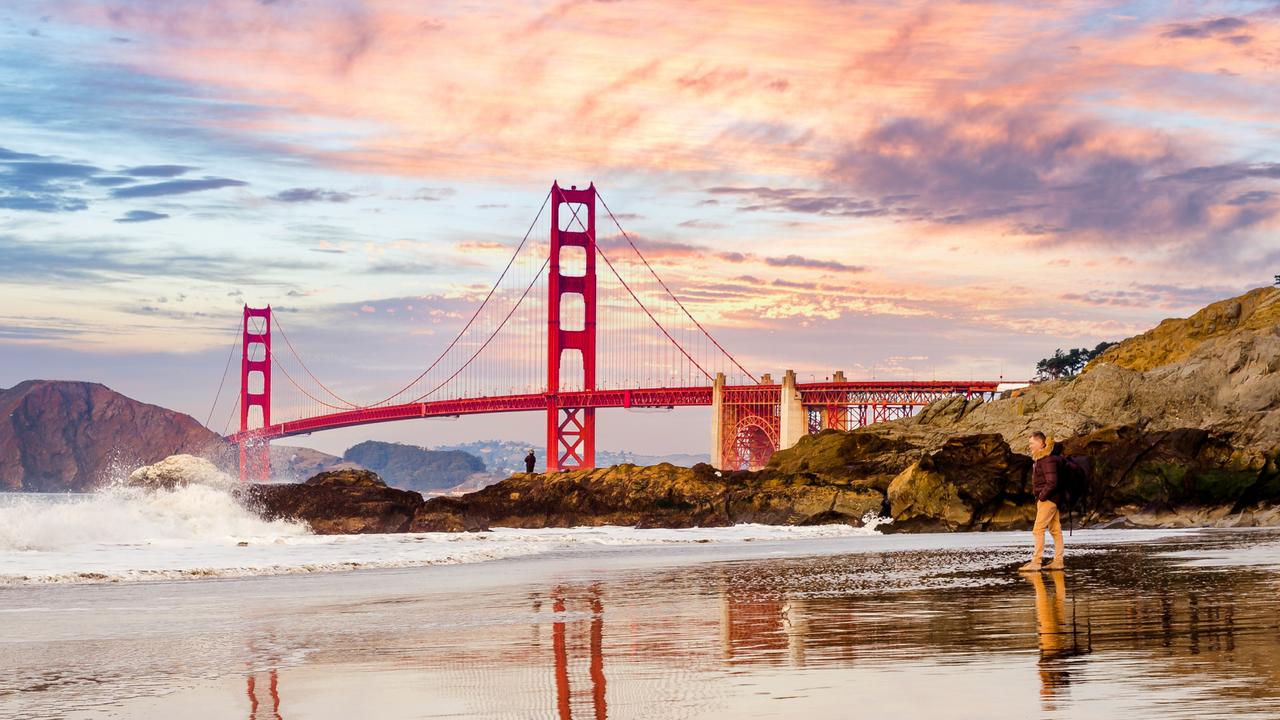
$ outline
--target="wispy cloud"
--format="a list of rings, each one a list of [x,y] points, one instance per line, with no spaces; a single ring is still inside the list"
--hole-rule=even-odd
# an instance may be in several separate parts
[[[765,264],[775,267],[800,268],[826,270],[848,273],[861,273],[867,270],[866,266],[850,265],[836,261],[815,259],[792,254],[782,257],[765,257]]]
[[[1236,17],[1222,17],[1214,19],[1196,22],[1187,22],[1173,23],[1162,33],[1162,37],[1178,39],[1189,39],[1218,38],[1234,44],[1246,44],[1252,41],[1253,37],[1244,32],[1249,24],[1246,20]]]
[[[116,188],[110,191],[111,197],[121,199],[152,197],[183,194],[249,185],[246,181],[215,177],[208,177],[203,179],[178,180]]]
[[[136,223],[147,222],[166,219],[170,217],[168,214],[151,211],[139,210],[133,210],[127,212],[121,217],[115,219],[114,222],[119,223]]]
[[[298,187],[281,191],[271,196],[272,200],[288,203],[324,202],[335,203],[343,203],[351,201],[355,196],[349,193],[318,188],[302,188]]]
[[[190,167],[181,165],[145,165],[127,169],[123,171],[126,174],[137,177],[174,177],[182,175],[194,169]]]
[[[195,252],[179,247],[140,246],[119,238],[85,239],[58,238],[50,241],[34,241],[11,235],[0,235],[0,277],[9,282],[32,284],[69,280],[106,283],[162,278],[167,280],[187,278],[209,281],[253,281],[260,273],[247,271],[242,259],[231,253]],[[318,270],[330,268],[325,264],[276,257],[271,264],[273,270]]]

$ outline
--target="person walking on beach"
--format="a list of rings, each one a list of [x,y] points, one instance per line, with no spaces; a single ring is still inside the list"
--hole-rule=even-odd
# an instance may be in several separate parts
[[[1023,572],[1034,572],[1042,569],[1059,570],[1064,568],[1064,548],[1060,517],[1057,501],[1060,496],[1060,480],[1064,474],[1062,456],[1052,454],[1052,448],[1043,432],[1036,431],[1031,434],[1028,445],[1034,463],[1032,473],[1032,491],[1036,498],[1036,516],[1033,528],[1034,548],[1032,560],[1018,569]],[[1046,567],[1041,566],[1044,547],[1044,534],[1047,528],[1054,539],[1054,560]]]
[[[533,474],[536,462],[536,458],[534,450],[530,449],[524,460],[526,468],[526,473]]]

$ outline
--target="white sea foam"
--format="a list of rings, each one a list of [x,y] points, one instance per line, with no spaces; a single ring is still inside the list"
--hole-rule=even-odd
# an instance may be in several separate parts
[[[309,529],[297,523],[280,521],[268,522],[241,506],[227,491],[210,486],[193,484],[169,490],[151,490],[137,487],[115,486],[99,493],[54,496],[26,495],[5,495],[0,501],[0,552],[17,551],[62,552],[93,546],[122,546],[180,542],[197,540],[214,544],[256,539],[269,540],[307,535]]]
[[[758,525],[677,530],[612,527],[525,530],[500,528],[488,533],[430,533],[379,535],[312,535],[302,523],[266,521],[239,504],[231,494],[219,487],[194,484],[170,490],[115,486],[98,493],[78,495],[28,495],[0,494],[0,584],[124,581],[303,573],[343,570],[468,563],[564,551],[628,546],[748,542],[760,540],[811,539],[875,534],[874,530],[844,526],[782,527]]]

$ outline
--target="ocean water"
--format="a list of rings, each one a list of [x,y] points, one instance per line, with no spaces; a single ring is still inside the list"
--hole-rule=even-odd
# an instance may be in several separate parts
[[[647,529],[608,526],[561,529],[495,529],[489,532],[350,535],[315,535],[303,523],[264,520],[220,488],[195,484],[171,490],[153,490],[123,486],[86,494],[0,494],[0,585],[149,581],[220,578],[449,565],[552,554],[592,553],[610,549],[712,544],[739,547],[749,543],[780,543],[777,552],[851,552],[868,553],[925,549],[939,544],[933,535],[882,535],[875,520],[861,528],[839,525],[795,527],[745,524],[727,528]],[[987,533],[966,536],[965,545],[974,549],[1025,546],[1025,533]],[[1167,535],[1173,531],[1090,531],[1081,535],[1094,543],[1124,542]],[[845,538],[846,544],[824,546],[813,541]]]
[[[1078,531],[1068,538],[1068,571],[1020,576],[1014,569],[1030,553],[1028,533],[882,534],[878,529],[745,527],[681,530],[586,528],[449,535],[315,536],[296,524],[263,521],[218,491],[193,487],[172,491],[113,490],[88,496],[0,496],[0,718],[574,718],[770,718],[867,716],[905,718],[1278,718],[1280,705],[1280,532],[1266,530]]]

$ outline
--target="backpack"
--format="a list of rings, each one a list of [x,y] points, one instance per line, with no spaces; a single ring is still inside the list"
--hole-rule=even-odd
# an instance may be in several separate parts
[[[1060,467],[1059,494],[1067,509],[1069,519],[1073,510],[1079,509],[1083,515],[1084,506],[1089,493],[1093,462],[1090,456],[1066,456]]]

